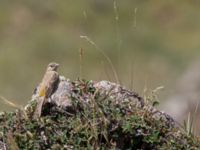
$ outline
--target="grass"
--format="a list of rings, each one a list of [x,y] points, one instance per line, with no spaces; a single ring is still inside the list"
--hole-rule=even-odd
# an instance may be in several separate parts
[[[155,111],[146,103],[142,104],[142,98],[135,93],[122,88],[118,93],[113,93],[112,89],[108,91],[104,91],[104,89],[99,89],[94,86],[95,83],[91,81],[78,80],[76,81],[70,82],[73,86],[71,93],[72,106],[67,109],[62,109],[52,104],[48,104],[43,107],[42,117],[35,120],[32,117],[35,105],[35,101],[31,101],[27,106],[25,112],[18,110],[14,112],[4,112],[0,114],[0,140],[5,143],[10,143],[19,149],[98,149],[171,149],[196,150],[200,148],[200,145],[197,139],[191,134],[189,135],[183,132],[181,128],[176,126],[173,121],[168,118],[163,114]]]
[[[195,134],[195,128],[194,130],[195,123],[195,119],[197,119],[198,115],[197,114],[199,106],[199,102],[196,106],[195,111],[193,113],[189,112],[188,115],[188,117],[186,121],[184,121],[184,128],[187,134],[187,135],[191,135]]]
[[[98,45],[87,36],[82,36],[81,34],[80,38],[84,39],[96,48],[96,50],[97,50],[103,55],[110,66],[112,71],[114,75],[115,80],[117,83],[121,83],[119,81],[119,78],[115,68],[111,60],[105,52],[100,48],[99,47]]]

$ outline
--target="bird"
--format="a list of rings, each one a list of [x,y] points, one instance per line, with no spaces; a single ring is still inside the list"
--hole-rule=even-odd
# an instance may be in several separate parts
[[[38,99],[35,111],[34,112],[33,116],[35,119],[40,117],[42,112],[42,108],[44,104],[46,104],[48,100],[54,92],[56,88],[59,81],[59,75],[57,71],[59,64],[54,62],[52,62],[48,64],[46,71],[41,82],[39,86],[38,93]]]

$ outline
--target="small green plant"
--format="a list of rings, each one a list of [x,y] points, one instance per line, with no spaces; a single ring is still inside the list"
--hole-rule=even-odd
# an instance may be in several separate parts
[[[146,102],[147,103],[151,104],[153,106],[159,105],[159,101],[158,94],[159,91],[164,89],[164,87],[162,86],[160,86],[158,87],[153,90],[149,92],[146,87],[145,89],[144,87],[144,99]]]

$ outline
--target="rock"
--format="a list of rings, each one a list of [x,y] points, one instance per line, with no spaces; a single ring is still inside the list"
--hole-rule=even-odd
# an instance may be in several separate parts
[[[73,86],[69,79],[67,81],[64,77],[60,77],[60,81],[57,89],[53,95],[51,96],[51,100],[53,101],[50,101],[54,103],[59,107],[60,107],[64,108],[72,106],[71,98],[71,94],[73,89]]]

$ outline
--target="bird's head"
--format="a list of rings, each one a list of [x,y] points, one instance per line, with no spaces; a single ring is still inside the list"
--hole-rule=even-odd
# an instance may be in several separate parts
[[[59,66],[59,64],[54,62],[53,62],[49,63],[49,64],[47,68],[48,71],[57,71],[57,70]]]

